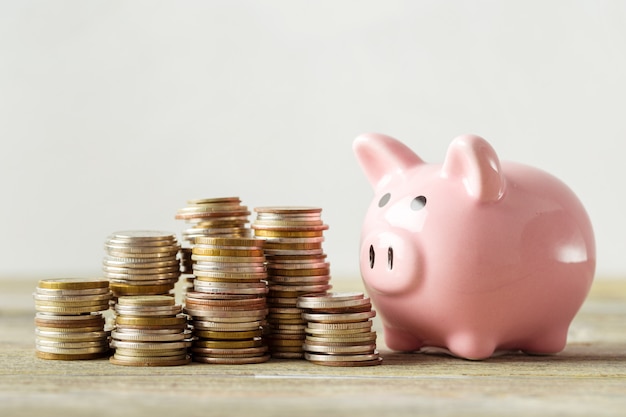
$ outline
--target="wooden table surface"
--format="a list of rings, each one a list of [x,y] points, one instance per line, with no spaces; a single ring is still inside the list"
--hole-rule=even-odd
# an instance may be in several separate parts
[[[626,415],[626,280],[596,280],[589,297],[571,326],[568,346],[562,353],[552,356],[529,356],[522,354],[511,354],[482,361],[470,361],[439,355],[393,353],[385,347],[379,321],[374,321],[379,334],[378,343],[384,365],[364,368],[334,368],[315,365],[303,360],[271,360],[265,364],[233,366],[198,364],[176,367],[136,368],[111,365],[106,359],[90,361],[48,361],[34,358],[34,304],[31,297],[37,281],[3,281],[0,285],[0,416],[115,416],[119,415],[174,416],[339,416],[494,415],[570,415],[575,416]],[[333,280],[335,290],[363,291],[359,280]]]

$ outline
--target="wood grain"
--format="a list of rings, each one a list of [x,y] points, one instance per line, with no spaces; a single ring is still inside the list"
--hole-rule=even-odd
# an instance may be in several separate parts
[[[214,416],[334,416],[499,415],[626,415],[626,281],[596,280],[590,295],[571,327],[568,346],[561,354],[550,356],[533,356],[510,354],[483,361],[469,361],[438,355],[392,353],[384,346],[380,324],[376,321],[383,365],[369,368],[334,368],[315,365],[302,360],[272,360],[265,364],[234,366],[194,364],[178,367],[150,368],[130,368],[111,365],[107,360],[65,362],[38,360],[34,354],[34,307],[31,294],[37,282],[0,280],[0,416],[113,416],[117,414],[143,416],[167,415]],[[334,280],[335,289],[361,291],[362,286],[359,280]]]

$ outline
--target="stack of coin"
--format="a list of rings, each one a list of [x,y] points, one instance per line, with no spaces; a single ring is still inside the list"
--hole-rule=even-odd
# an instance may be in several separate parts
[[[193,244],[196,237],[203,236],[213,236],[220,235],[244,237],[250,236],[250,229],[245,226],[249,222],[248,217],[250,213],[247,207],[242,205],[239,197],[225,197],[221,198],[210,198],[193,200],[189,200],[186,208],[179,209],[175,217],[184,220],[192,226],[182,232],[183,239]]]
[[[191,350],[194,361],[218,364],[243,364],[264,362],[268,360],[267,347],[262,337],[263,327],[267,313],[266,295],[267,291],[265,260],[262,247],[263,241],[259,239],[230,237],[196,237],[191,256],[194,261],[195,291],[186,293],[185,304],[185,311],[192,319],[194,342]]]
[[[330,266],[322,249],[323,233],[328,227],[321,219],[321,208],[311,207],[260,207],[254,209],[258,216],[252,226],[257,237],[265,239],[264,250],[267,262],[269,293],[268,298],[269,312],[268,316],[269,328],[268,342],[272,356],[276,358],[302,358],[304,354],[302,343],[305,337],[306,324],[302,318],[302,310],[296,306],[298,296],[312,293],[323,294],[330,289]]]
[[[115,353],[110,359],[111,363],[118,365],[137,366],[168,366],[183,365],[190,362],[190,358],[187,354],[187,349],[190,344],[190,333],[186,331],[187,319],[182,313],[182,305],[175,305],[174,297],[162,295],[149,295],[147,296],[125,296],[119,297],[115,308],[117,316],[115,320],[116,326],[111,335],[111,347],[115,348]]]
[[[372,329],[372,319],[375,315],[375,311],[371,309],[370,300],[361,293],[329,293],[325,295],[308,295],[299,297],[298,306],[306,311],[302,317],[307,321],[306,338],[303,347],[305,351],[305,359],[317,364],[329,366],[368,366],[381,364],[382,360],[376,350],[376,334]]]
[[[170,293],[178,280],[180,273],[180,265],[177,255],[180,248],[175,235],[167,232],[144,230],[133,230],[114,233],[107,238],[105,248],[107,254],[103,261],[104,276],[110,280],[110,285],[115,297],[131,295],[161,295]]]
[[[48,279],[39,281],[34,295],[36,310],[35,322],[36,326],[36,356],[43,359],[72,360],[101,358],[109,352],[109,333],[104,329],[105,320],[100,312],[108,310],[111,294],[108,281],[104,279]]]

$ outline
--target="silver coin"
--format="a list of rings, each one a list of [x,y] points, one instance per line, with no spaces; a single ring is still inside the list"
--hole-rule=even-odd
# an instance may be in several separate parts
[[[153,230],[126,230],[112,233],[109,238],[122,240],[129,241],[135,241],[172,240],[176,240],[176,235],[169,232]]]
[[[191,337],[191,332],[185,332],[166,334],[135,333],[121,332],[114,331],[110,334],[112,338],[119,341],[138,342],[161,342],[182,341]]]
[[[110,289],[108,287],[88,289],[78,289],[74,290],[70,289],[49,289],[37,287],[36,289],[36,293],[41,295],[54,296],[75,296],[98,295],[106,294],[110,293]]]

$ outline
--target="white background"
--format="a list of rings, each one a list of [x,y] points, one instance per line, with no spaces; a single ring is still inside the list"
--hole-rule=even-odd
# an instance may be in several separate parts
[[[180,233],[187,226],[173,216],[190,198],[239,196],[247,207],[270,205],[311,205],[323,207],[323,219],[330,226],[325,243],[334,278],[358,275],[358,246],[361,222],[373,194],[352,154],[352,140],[362,132],[379,131],[402,139],[427,161],[442,162],[449,142],[460,133],[477,133],[490,141],[502,159],[515,160],[545,169],[568,183],[585,204],[595,227],[598,251],[598,277],[626,277],[624,236],[626,123],[626,2],[622,1],[194,1],[0,1],[0,233],[0,279],[99,275],[105,237],[115,230],[151,228]]]

